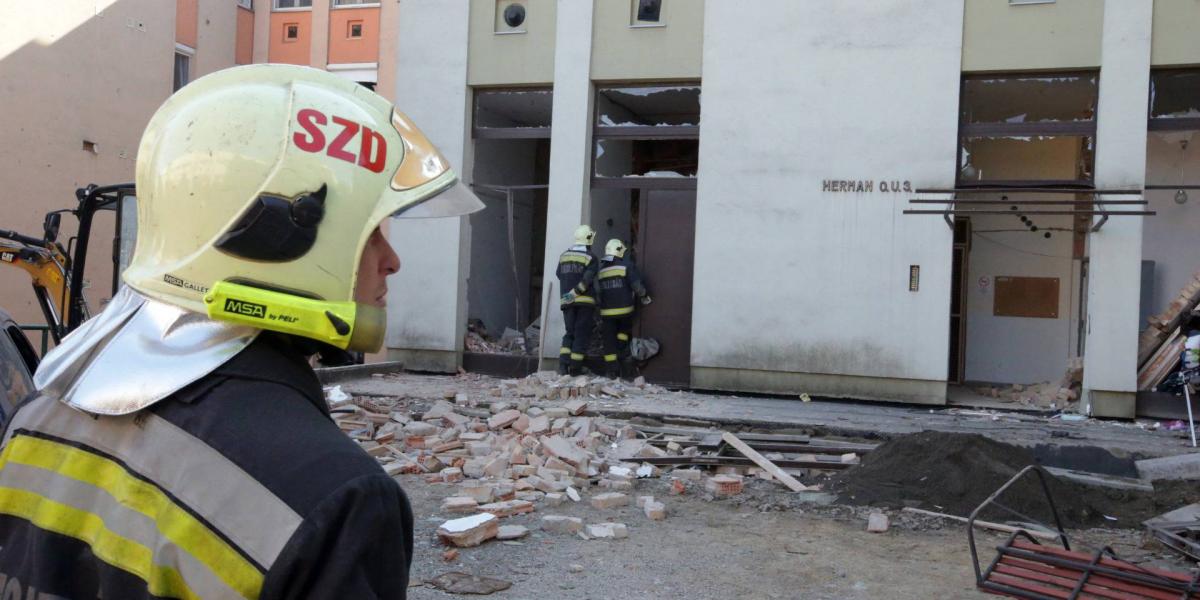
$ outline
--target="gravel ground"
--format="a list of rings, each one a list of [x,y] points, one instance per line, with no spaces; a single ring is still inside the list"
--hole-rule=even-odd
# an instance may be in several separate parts
[[[423,599],[445,598],[450,595],[419,583],[451,570],[511,581],[512,588],[492,595],[497,598],[648,599],[705,599],[709,598],[814,599],[986,597],[976,592],[964,534],[958,528],[941,530],[894,529],[880,535],[865,532],[865,511],[832,507],[761,512],[757,501],[739,502],[735,499],[707,501],[693,493],[669,497],[665,480],[640,481],[633,495],[652,495],[667,504],[668,516],[665,521],[650,521],[634,506],[600,511],[583,502],[552,508],[541,506],[533,513],[504,519],[502,523],[528,526],[531,534],[518,543],[490,541],[478,547],[460,549],[458,559],[447,563],[434,531],[449,515],[438,514],[441,500],[450,491],[444,486],[426,484],[419,477],[400,476],[417,514],[416,556],[413,564],[411,598]],[[626,523],[630,537],[618,540],[584,540],[571,535],[540,532],[540,517],[549,514],[576,516],[588,523],[611,521]],[[756,481],[754,487],[776,485]]]

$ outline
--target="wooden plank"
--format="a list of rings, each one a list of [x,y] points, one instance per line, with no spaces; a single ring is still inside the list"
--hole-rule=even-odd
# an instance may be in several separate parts
[[[1059,535],[1049,531],[1029,529],[985,521],[977,519],[974,523],[978,527],[991,530],[1008,533],[1012,533],[1016,531],[1024,531],[1036,538],[1050,540],[1059,540]],[[906,507],[901,510],[906,512],[944,518],[965,523],[969,522],[969,518],[910,507]]]
[[[1161,353],[1147,364],[1144,373],[1144,378],[1139,372],[1138,385],[1138,390],[1148,390],[1160,384],[1170,373],[1179,362],[1186,343],[1186,338],[1177,332],[1176,336],[1163,345]]]
[[[753,449],[747,445],[736,436],[729,432],[725,432],[722,436],[723,441],[732,446],[745,456],[753,461],[761,468],[769,473],[794,492],[811,491],[809,487],[804,485]]]
[[[1151,354],[1138,370],[1138,390],[1149,389],[1143,386],[1148,382],[1150,377],[1149,373],[1162,358],[1170,343],[1180,335],[1180,331],[1177,327],[1173,332],[1163,338]]]

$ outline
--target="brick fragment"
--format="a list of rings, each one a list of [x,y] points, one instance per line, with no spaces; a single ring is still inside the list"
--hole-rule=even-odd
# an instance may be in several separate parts
[[[449,497],[444,499],[441,506],[442,512],[459,513],[471,513],[476,512],[478,504],[474,498],[465,496]]]
[[[438,528],[437,535],[445,544],[460,547],[468,547],[477,546],[483,542],[496,536],[499,528],[499,519],[492,514],[481,513],[471,516],[447,521]]]
[[[547,515],[542,517],[542,530],[552,533],[557,533],[574,534],[582,531],[583,527],[582,519],[575,517],[552,515]]]
[[[626,494],[615,492],[610,492],[596,495],[591,498],[590,502],[593,507],[597,509],[607,509],[629,505],[629,498]]]
[[[589,537],[600,539],[620,539],[628,537],[628,532],[625,524],[619,523],[605,522],[607,523],[592,524],[587,526],[587,533]]]

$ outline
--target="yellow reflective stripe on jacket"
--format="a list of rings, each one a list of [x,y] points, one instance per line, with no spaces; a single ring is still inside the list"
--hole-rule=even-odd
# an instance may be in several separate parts
[[[627,334],[623,333],[618,333],[616,338],[620,341],[628,341],[631,337]]]
[[[574,303],[587,304],[595,304],[595,300],[593,296],[581,295],[575,298]]]
[[[116,534],[106,528],[103,520],[97,515],[65,505],[24,490],[0,487],[0,513],[25,519],[41,529],[78,539],[87,543],[95,556],[104,562],[131,573],[146,581],[148,592],[155,596],[179,598],[183,600],[200,600],[200,596],[191,591],[179,573],[170,567],[152,564],[150,548]]]
[[[253,599],[259,596],[263,582],[263,574],[232,547],[155,485],[135,477],[117,462],[82,449],[45,439],[19,434],[11,438],[0,457],[0,478],[6,465],[13,463],[35,467],[100,488],[123,506],[152,520],[160,535],[194,558],[227,586],[245,598]],[[141,576],[148,584],[169,585],[159,575],[164,566],[152,564],[151,555],[115,554],[113,560],[130,559],[122,563],[110,562],[115,566]],[[86,527],[87,523],[78,519],[64,519],[58,524],[76,528],[62,533],[92,543],[85,535],[98,535]],[[157,595],[176,595],[172,593],[151,592]]]
[[[566,347],[561,347],[560,350],[560,354],[563,355],[567,355],[571,352],[570,348]]]
[[[590,257],[571,254],[565,254],[560,257],[560,263],[577,263],[585,265],[589,264],[591,260]]]
[[[621,316],[631,314],[633,313],[635,307],[629,306],[630,307],[600,309],[601,316]]]
[[[616,362],[618,357],[616,354],[608,354],[603,357],[605,362]]]
[[[601,269],[598,276],[601,279],[616,277],[624,277],[626,274],[626,267],[622,266],[614,266]]]

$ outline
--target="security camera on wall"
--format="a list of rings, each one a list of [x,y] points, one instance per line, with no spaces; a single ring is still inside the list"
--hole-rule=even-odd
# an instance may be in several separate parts
[[[527,10],[528,8],[526,0],[496,0],[495,33],[524,33],[526,29]]]

